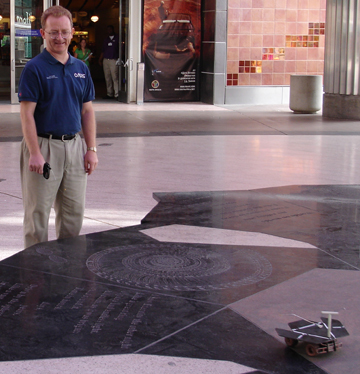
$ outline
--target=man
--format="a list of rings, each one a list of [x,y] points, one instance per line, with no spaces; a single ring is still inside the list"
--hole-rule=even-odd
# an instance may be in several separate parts
[[[118,35],[115,34],[113,25],[109,25],[107,28],[108,35],[105,39],[103,43],[102,52],[99,58],[99,64],[103,66],[104,75],[105,77],[107,94],[106,99],[117,99],[119,90],[119,74],[118,67],[116,63],[119,57],[119,40]]]
[[[47,9],[42,15],[40,32],[46,44],[46,49],[27,63],[22,73],[19,84],[19,94],[21,123],[24,138],[21,145],[21,176],[24,210],[24,229],[25,247],[48,240],[48,224],[50,212],[53,202],[56,214],[56,234],[59,239],[78,235],[82,226],[85,202],[85,193],[87,178],[96,168],[98,161],[96,150],[96,125],[92,101],[94,97],[94,88],[88,68],[83,62],[69,55],[68,48],[74,32],[71,12],[60,6],[55,6]],[[44,165],[47,161],[51,165],[50,175],[44,174]],[[83,141],[79,135],[81,128],[87,148],[85,152]]]

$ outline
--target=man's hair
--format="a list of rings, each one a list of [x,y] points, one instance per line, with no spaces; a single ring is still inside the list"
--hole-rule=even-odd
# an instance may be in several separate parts
[[[68,17],[69,21],[70,19],[71,29],[73,26],[72,15],[70,11],[65,8],[61,6],[54,6],[50,7],[44,11],[41,17],[41,25],[43,29],[45,28],[47,17],[52,16],[58,18],[64,16]]]

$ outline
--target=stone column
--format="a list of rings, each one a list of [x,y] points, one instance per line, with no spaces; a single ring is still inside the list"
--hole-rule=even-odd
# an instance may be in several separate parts
[[[360,0],[327,0],[326,14],[324,78],[323,117],[351,119],[360,119],[360,75],[359,77],[360,57]]]

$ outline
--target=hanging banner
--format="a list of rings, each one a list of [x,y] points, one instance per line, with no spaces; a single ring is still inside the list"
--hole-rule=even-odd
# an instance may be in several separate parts
[[[199,101],[199,76],[201,37],[201,0],[144,0],[143,51],[143,60],[145,64],[145,80],[144,101]]]

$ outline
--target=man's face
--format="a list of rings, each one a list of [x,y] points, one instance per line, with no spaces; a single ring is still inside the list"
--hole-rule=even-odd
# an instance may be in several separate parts
[[[46,47],[49,53],[55,56],[64,56],[68,51],[68,47],[71,41],[73,35],[74,29],[71,28],[71,24],[69,19],[65,16],[57,17],[49,16],[46,21],[45,28],[40,30],[43,37],[46,41]],[[68,36],[65,39],[64,36]]]

